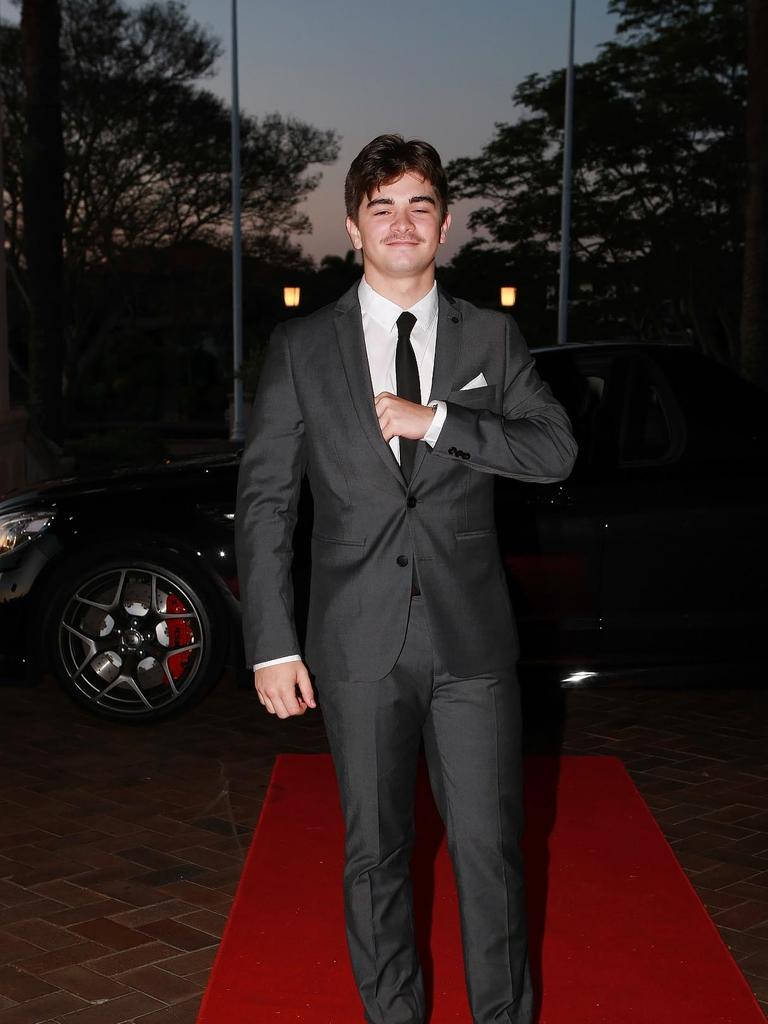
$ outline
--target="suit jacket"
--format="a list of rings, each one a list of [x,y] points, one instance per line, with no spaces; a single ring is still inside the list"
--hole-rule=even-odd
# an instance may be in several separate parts
[[[577,451],[567,415],[538,374],[522,336],[511,317],[454,299],[440,290],[435,361],[430,399],[445,399],[448,414],[434,449],[419,441],[410,485],[406,484],[397,461],[379,428],[365,346],[356,284],[339,301],[307,317],[279,325],[272,335],[256,392],[238,480],[235,532],[247,664],[300,653],[293,616],[292,539],[302,475],[307,472],[313,499],[312,565],[305,662],[318,679],[371,681],[385,676],[395,664],[405,637],[414,558],[434,642],[448,671],[458,676],[476,675],[513,664],[518,654],[517,634],[494,525],[494,474],[535,482],[559,481],[569,474]],[[482,371],[488,385],[460,390]]]

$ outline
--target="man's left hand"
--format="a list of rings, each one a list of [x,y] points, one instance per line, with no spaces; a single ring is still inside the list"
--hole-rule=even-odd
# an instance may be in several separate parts
[[[422,438],[429,428],[435,415],[435,409],[408,401],[389,392],[382,392],[375,396],[375,405],[381,431],[384,438],[387,443],[395,436],[418,440]]]

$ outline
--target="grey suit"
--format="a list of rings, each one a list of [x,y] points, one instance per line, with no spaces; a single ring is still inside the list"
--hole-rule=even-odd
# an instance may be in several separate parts
[[[373,1024],[417,1024],[424,1015],[421,975],[412,942],[408,861],[412,832],[412,796],[419,741],[423,733],[433,790],[446,825],[459,888],[468,990],[476,1024],[500,1021],[527,1024],[532,1015],[519,839],[521,830],[519,698],[514,668],[519,647],[494,524],[493,474],[540,482],[566,478],[577,451],[566,414],[541,379],[515,323],[509,318],[440,293],[435,364],[430,398],[447,400],[447,417],[433,450],[421,441],[408,485],[376,420],[356,285],[334,305],[275,329],[260,378],[238,484],[236,540],[248,664],[298,653],[290,565],[300,481],[306,470],[314,499],[311,588],[305,659],[315,676],[337,771],[347,825],[346,908],[351,957],[367,1018]],[[482,371],[488,386],[460,390]],[[414,567],[422,596],[410,598]]]

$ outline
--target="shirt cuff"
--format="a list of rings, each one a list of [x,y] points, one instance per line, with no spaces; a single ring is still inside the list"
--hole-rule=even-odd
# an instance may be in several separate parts
[[[421,439],[433,447],[439,436],[445,421],[447,414],[447,409],[446,402],[441,400],[437,400],[429,403],[429,406],[436,410],[430,427]]]
[[[285,663],[293,661],[300,661],[301,657],[298,655],[291,655],[262,662],[254,665],[253,670],[273,665]]]

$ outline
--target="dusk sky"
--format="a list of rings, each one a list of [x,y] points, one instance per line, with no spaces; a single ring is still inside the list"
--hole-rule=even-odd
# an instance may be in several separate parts
[[[239,0],[240,105],[250,113],[280,112],[341,133],[342,147],[338,163],[323,169],[323,181],[306,205],[314,226],[313,234],[300,239],[303,249],[318,259],[327,253],[343,254],[350,245],[344,230],[343,181],[350,162],[360,149],[377,134],[393,131],[409,137],[423,137],[436,146],[444,161],[477,154],[494,133],[494,122],[516,118],[510,97],[517,83],[532,71],[546,72],[564,65],[567,42],[568,0],[425,0],[390,0],[385,4],[331,0],[323,5],[309,0],[268,3]],[[576,61],[592,59],[599,45],[612,37],[616,18],[607,14],[608,0],[577,0]],[[193,17],[210,27],[226,46],[218,77],[209,84],[219,94],[229,98],[230,3],[225,0],[189,0],[186,6]],[[465,224],[469,204],[460,202],[453,207],[454,224],[439,257],[445,262],[469,236]]]
[[[516,85],[530,72],[548,72],[566,63],[568,0],[424,0],[390,0],[385,4],[332,0],[321,5],[314,0],[284,0],[280,4],[239,0],[240,107],[255,115],[276,111],[340,133],[343,142],[338,162],[323,170],[323,181],[306,205],[315,231],[296,240],[317,259],[328,253],[343,254],[349,246],[343,226],[343,180],[352,157],[375,135],[392,131],[433,142],[445,162],[457,157],[477,155],[493,134],[495,122],[513,120],[516,115],[510,97]],[[210,28],[225,47],[216,77],[205,84],[227,100],[230,94],[230,0],[188,0],[186,6],[191,16]],[[607,13],[608,0],[577,0],[576,61],[590,60],[600,45],[612,37],[616,19]],[[445,262],[469,235],[465,227],[468,203],[453,206],[454,221],[448,241],[440,252]],[[5,1],[1,6],[5,17],[18,17]]]

